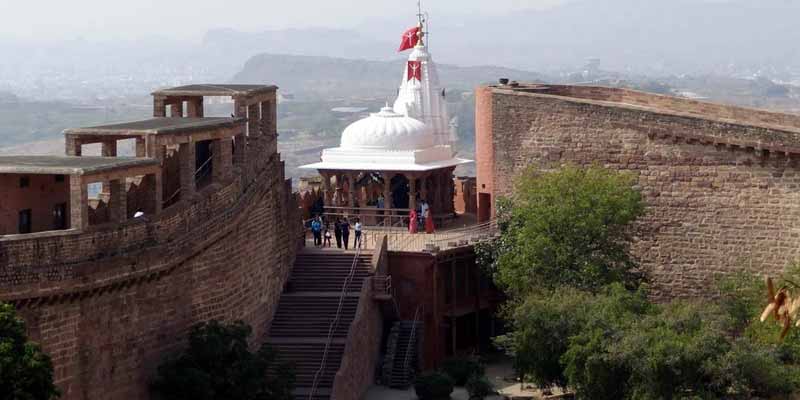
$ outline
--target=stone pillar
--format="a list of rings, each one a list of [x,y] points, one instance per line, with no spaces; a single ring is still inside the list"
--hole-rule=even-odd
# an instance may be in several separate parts
[[[393,199],[391,187],[391,181],[395,174],[383,172],[384,184],[383,192],[384,200],[384,207],[388,209],[393,207]]]
[[[71,135],[67,135],[65,139],[65,151],[66,155],[71,156],[82,156],[82,143],[78,138]]]
[[[110,222],[123,222],[127,220],[127,195],[125,178],[120,179],[109,181],[110,190],[108,208],[109,206],[109,216]]]
[[[235,165],[242,165],[246,163],[247,159],[247,150],[246,127],[239,134],[234,137],[235,142],[234,161]],[[234,98],[234,116],[237,118],[247,118],[247,107],[243,100]]]
[[[332,202],[334,206],[341,206],[340,200],[341,186],[342,181],[341,179],[341,175],[335,173],[333,176],[335,180],[333,196]]]
[[[391,179],[393,178],[394,174],[386,172],[383,173],[384,185],[383,189],[384,205],[384,209],[390,209],[393,207],[393,203],[391,187]],[[384,221],[384,226],[391,226],[391,211],[384,211],[385,216]]]
[[[148,198],[152,203],[144,211],[146,215],[149,214],[157,215],[162,211],[163,205],[163,185],[161,177],[162,176],[160,171],[156,173],[144,176],[142,182],[143,186],[147,188]]]
[[[204,117],[204,112],[203,97],[192,97],[187,102],[187,117],[194,118],[200,118]]]
[[[81,230],[87,228],[89,223],[88,214],[88,186],[82,181],[81,176],[75,175],[71,175],[69,178],[70,196],[70,225],[71,229],[77,229]]]
[[[188,199],[196,193],[195,169],[196,167],[196,150],[195,143],[190,142],[188,143],[181,143],[179,149],[180,175],[181,199]]]
[[[140,158],[147,157],[147,150],[146,141],[145,137],[139,137],[135,139],[136,144],[135,147],[135,152],[136,157]]]
[[[448,213],[448,203],[452,204],[452,194],[451,189],[453,184],[452,182],[452,178],[448,172],[448,170],[442,170],[440,173],[440,186],[441,184],[440,193],[440,208],[439,212],[443,214]],[[448,200],[448,196],[450,197]]]
[[[409,182],[409,207],[412,211],[416,209],[416,195],[417,191],[416,184],[416,176],[412,175],[406,175]]]
[[[437,214],[441,212],[442,192],[442,183],[438,173],[434,171],[428,179],[429,179],[433,188],[433,193],[429,193],[428,205],[431,207],[431,215]]]
[[[101,155],[104,157],[117,157],[117,143],[116,139],[111,141],[105,141],[101,143]],[[102,180],[101,198],[105,201],[109,201],[109,197],[111,193],[111,189],[110,185],[109,180]]]
[[[326,173],[320,173],[322,178],[323,188],[322,186],[323,192],[323,200],[325,205],[328,206],[332,205],[331,198],[331,194],[330,175]]]
[[[421,176],[420,179],[420,196],[421,200],[429,201],[428,196],[427,198],[428,192],[427,187],[428,181],[427,176]]]
[[[231,138],[227,137],[212,141],[212,158],[213,181],[216,182],[220,182],[228,180],[232,175],[232,154],[231,152],[232,142]]]
[[[183,116],[183,101],[181,100],[176,100],[170,104],[170,116],[174,118],[182,118]]]
[[[166,99],[162,96],[155,96],[153,106],[153,117],[157,118],[162,117],[166,117]]]
[[[357,174],[354,172],[350,172],[347,174],[348,178],[348,207],[355,207],[356,197],[356,178]]]
[[[260,108],[258,103],[254,103],[247,106],[248,130],[248,136],[251,138],[256,138],[261,137],[260,120],[261,119],[260,112]]]

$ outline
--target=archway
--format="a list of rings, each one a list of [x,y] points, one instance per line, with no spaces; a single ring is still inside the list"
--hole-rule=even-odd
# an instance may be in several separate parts
[[[407,178],[403,175],[395,175],[391,180],[393,208],[398,208],[403,209],[409,207],[409,182]]]

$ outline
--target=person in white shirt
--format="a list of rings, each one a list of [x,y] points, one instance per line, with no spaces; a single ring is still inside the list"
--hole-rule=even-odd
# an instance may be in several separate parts
[[[425,228],[425,219],[427,218],[428,214],[429,206],[425,200],[424,199],[421,201],[420,210],[420,223],[421,227]]]
[[[359,219],[357,218],[355,222],[354,231],[355,231],[354,244],[354,248],[358,247],[359,248],[361,247],[362,239],[362,225]]]

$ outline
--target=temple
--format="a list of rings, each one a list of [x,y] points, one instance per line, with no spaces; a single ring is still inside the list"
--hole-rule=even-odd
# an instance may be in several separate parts
[[[383,208],[382,215],[405,215],[422,200],[427,202],[435,219],[443,222],[455,214],[453,173],[456,167],[473,161],[457,157],[454,149],[456,138],[454,127],[450,126],[445,97],[447,92],[440,84],[436,66],[423,39],[424,34],[420,26],[417,41],[404,68],[400,87],[393,107],[386,106],[378,112],[351,124],[342,132],[340,147],[324,149],[320,162],[300,167],[318,171],[322,178],[323,199],[326,206],[356,209]],[[369,220],[378,223],[394,223],[390,217]]]

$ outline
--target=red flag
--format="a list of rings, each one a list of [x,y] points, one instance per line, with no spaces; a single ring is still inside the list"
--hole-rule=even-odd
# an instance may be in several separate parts
[[[418,79],[416,80],[421,81],[422,75],[422,68],[421,61],[408,61],[407,70],[407,80],[409,81],[413,79]]]
[[[398,52],[401,52],[405,50],[413,48],[418,43],[419,39],[419,27],[414,27],[409,29],[403,34],[401,44]]]

